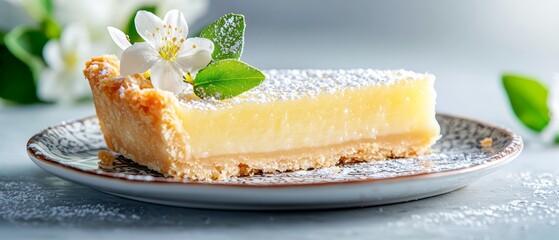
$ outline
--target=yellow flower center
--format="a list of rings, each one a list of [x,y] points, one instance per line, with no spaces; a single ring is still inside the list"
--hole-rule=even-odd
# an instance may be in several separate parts
[[[163,24],[163,29],[159,27],[156,27],[155,31],[150,34],[154,37],[159,36],[162,43],[163,43],[159,49],[158,52],[163,59],[171,61],[175,61],[180,50],[185,40],[184,38],[180,37],[183,30],[182,28],[174,27],[171,25]]]
[[[181,47],[177,44],[171,41],[166,41],[164,45],[160,47],[159,52],[159,53],[163,59],[171,61],[175,61],[177,57],[177,55]]]
[[[76,65],[78,61],[78,57],[76,53],[71,53],[69,54],[65,54],[63,55],[63,59],[65,63],[68,67],[72,68]]]

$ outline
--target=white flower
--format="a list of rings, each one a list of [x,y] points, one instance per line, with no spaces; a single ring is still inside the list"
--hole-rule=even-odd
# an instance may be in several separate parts
[[[546,142],[554,142],[555,138],[559,132],[559,74],[557,74],[554,79],[549,89],[547,101],[547,105],[549,109],[551,116],[550,122],[548,124],[541,134],[541,138]]]
[[[38,83],[38,95],[40,99],[48,101],[67,103],[77,100],[77,99],[90,96],[89,84],[84,79],[82,71],[84,62],[89,58],[90,46],[89,36],[87,30],[81,24],[72,24],[65,28],[61,35],[60,40],[51,40],[43,47],[43,56],[48,66],[41,74]]]
[[[144,72],[151,68],[151,81],[155,88],[173,92],[177,94],[183,91],[187,85],[182,78],[185,72],[194,75],[202,68],[208,65],[211,60],[211,55],[214,49],[214,45],[212,41],[204,38],[186,38],[188,33],[188,25],[182,13],[177,10],[172,10],[167,12],[163,20],[151,13],[146,11],[140,11],[136,14],[135,21],[135,27],[139,34],[146,42],[142,42],[131,45],[125,34],[116,28],[108,27],[110,35],[118,46],[125,49],[121,56],[121,74],[124,76]]]

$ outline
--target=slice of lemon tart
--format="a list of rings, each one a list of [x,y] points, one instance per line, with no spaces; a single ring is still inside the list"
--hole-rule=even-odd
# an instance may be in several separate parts
[[[93,58],[87,62],[84,72],[90,84],[101,129],[109,149],[152,169],[172,177],[204,180],[243,176],[261,172],[265,173],[289,171],[324,167],[353,162],[361,162],[414,156],[426,153],[439,137],[440,129],[435,117],[435,104],[434,75],[420,74],[402,70],[384,71],[366,69],[346,70],[265,70],[266,79],[261,85],[236,97],[225,100],[199,99],[189,88],[177,97],[171,92],[154,89],[150,81],[140,74],[123,77],[119,75],[119,61],[114,55]]]

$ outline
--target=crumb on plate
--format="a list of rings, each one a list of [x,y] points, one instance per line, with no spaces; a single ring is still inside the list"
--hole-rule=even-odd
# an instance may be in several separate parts
[[[491,147],[493,143],[493,139],[489,137],[487,137],[483,139],[480,142],[480,146],[485,148],[486,147]]]
[[[105,166],[112,166],[115,160],[115,156],[112,152],[104,150],[100,150],[102,151],[99,151],[98,156],[100,160],[100,165]]]

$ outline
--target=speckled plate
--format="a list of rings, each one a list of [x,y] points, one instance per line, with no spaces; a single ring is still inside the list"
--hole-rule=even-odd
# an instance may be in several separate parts
[[[455,190],[497,170],[516,157],[521,151],[523,146],[522,139],[511,131],[473,120],[440,114],[436,117],[441,126],[442,137],[434,147],[433,153],[420,157],[352,164],[315,170],[301,171],[234,178],[221,181],[183,181],[165,177],[123,157],[118,157],[111,167],[99,166],[98,152],[107,149],[96,116],[63,123],[46,129],[32,137],[27,144],[27,150],[30,157],[39,167],[61,178],[108,193],[137,200],[168,205],[202,208],[225,209],[277,210],[284,209],[317,209],[367,206],[410,201],[446,193]],[[491,146],[481,147],[480,140],[490,137],[493,141]]]

